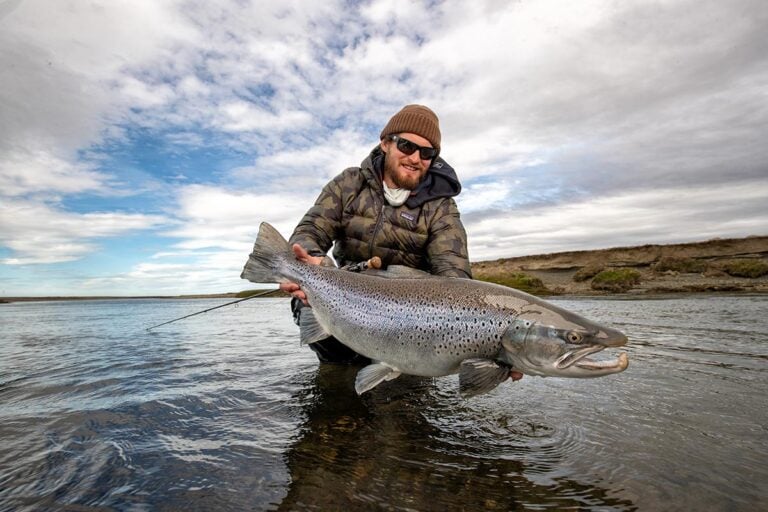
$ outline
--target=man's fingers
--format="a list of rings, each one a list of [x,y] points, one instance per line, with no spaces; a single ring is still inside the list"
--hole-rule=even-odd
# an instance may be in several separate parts
[[[309,305],[306,295],[302,290],[298,290],[292,293],[291,292],[292,298],[293,297],[300,300],[304,303],[305,307]]]
[[[322,257],[312,256],[301,246],[298,244],[293,244],[292,249],[297,260],[307,263],[315,265],[320,265],[324,259]]]
[[[291,282],[287,283],[284,283],[280,284],[280,290],[281,290],[288,293],[292,293],[300,289],[300,287],[298,284]]]
[[[309,254],[308,253],[301,245],[297,244],[293,244],[292,248],[295,255],[297,259],[301,261],[305,261],[309,258]]]

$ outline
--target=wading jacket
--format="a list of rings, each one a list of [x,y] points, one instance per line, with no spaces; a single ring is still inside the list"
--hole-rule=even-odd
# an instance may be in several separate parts
[[[466,235],[453,197],[460,193],[461,187],[454,170],[440,156],[434,160],[424,180],[403,205],[395,208],[386,202],[382,184],[384,154],[378,145],[359,167],[347,168],[324,187],[315,203],[304,216],[291,236],[290,243],[298,243],[312,255],[323,256],[334,245],[333,256],[340,267],[379,256],[385,266],[396,264],[427,271],[433,274],[452,277],[471,278]]]

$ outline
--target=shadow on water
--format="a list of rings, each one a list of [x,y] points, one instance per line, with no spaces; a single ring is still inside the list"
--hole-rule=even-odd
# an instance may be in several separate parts
[[[493,454],[493,447],[483,450],[467,446],[461,433],[438,427],[429,418],[429,412],[440,408],[443,415],[454,416],[460,422],[472,421],[476,412],[461,404],[460,399],[443,397],[431,379],[404,376],[384,384],[359,398],[354,391],[354,377],[359,368],[329,365],[320,365],[313,386],[301,391],[296,398],[303,406],[306,418],[285,457],[290,480],[286,495],[277,508],[282,511],[381,508],[392,510],[511,510],[527,508],[595,508],[617,510],[636,510],[632,501],[610,497],[609,490],[558,476],[544,483],[535,483],[527,475],[538,470],[530,460],[531,446],[524,440],[516,440],[518,453]],[[448,419],[446,425],[455,424],[454,419]]]

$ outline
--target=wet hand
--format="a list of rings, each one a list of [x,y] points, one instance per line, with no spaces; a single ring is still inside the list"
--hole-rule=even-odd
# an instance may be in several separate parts
[[[300,299],[305,305],[308,304],[307,299],[305,294],[297,283],[290,282],[286,283],[280,283],[279,289],[284,292],[289,293],[293,297]]]
[[[323,257],[318,257],[312,256],[302,247],[298,244],[293,244],[292,249],[295,255],[297,260],[307,263],[315,265],[319,265],[323,262]]]
[[[297,260],[314,265],[320,265],[323,260],[323,257],[318,257],[312,256],[302,247],[298,244],[293,244],[292,248]],[[305,294],[297,283],[289,282],[280,284],[280,290],[281,290],[302,301],[305,305],[309,305]]]

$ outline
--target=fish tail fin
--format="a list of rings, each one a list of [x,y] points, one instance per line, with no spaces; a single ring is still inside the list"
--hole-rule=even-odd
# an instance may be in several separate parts
[[[248,259],[241,274],[241,278],[257,283],[280,283],[288,281],[281,273],[280,269],[289,257],[294,257],[288,242],[275,228],[266,222],[261,222],[258,235],[254,245],[253,250]]]

